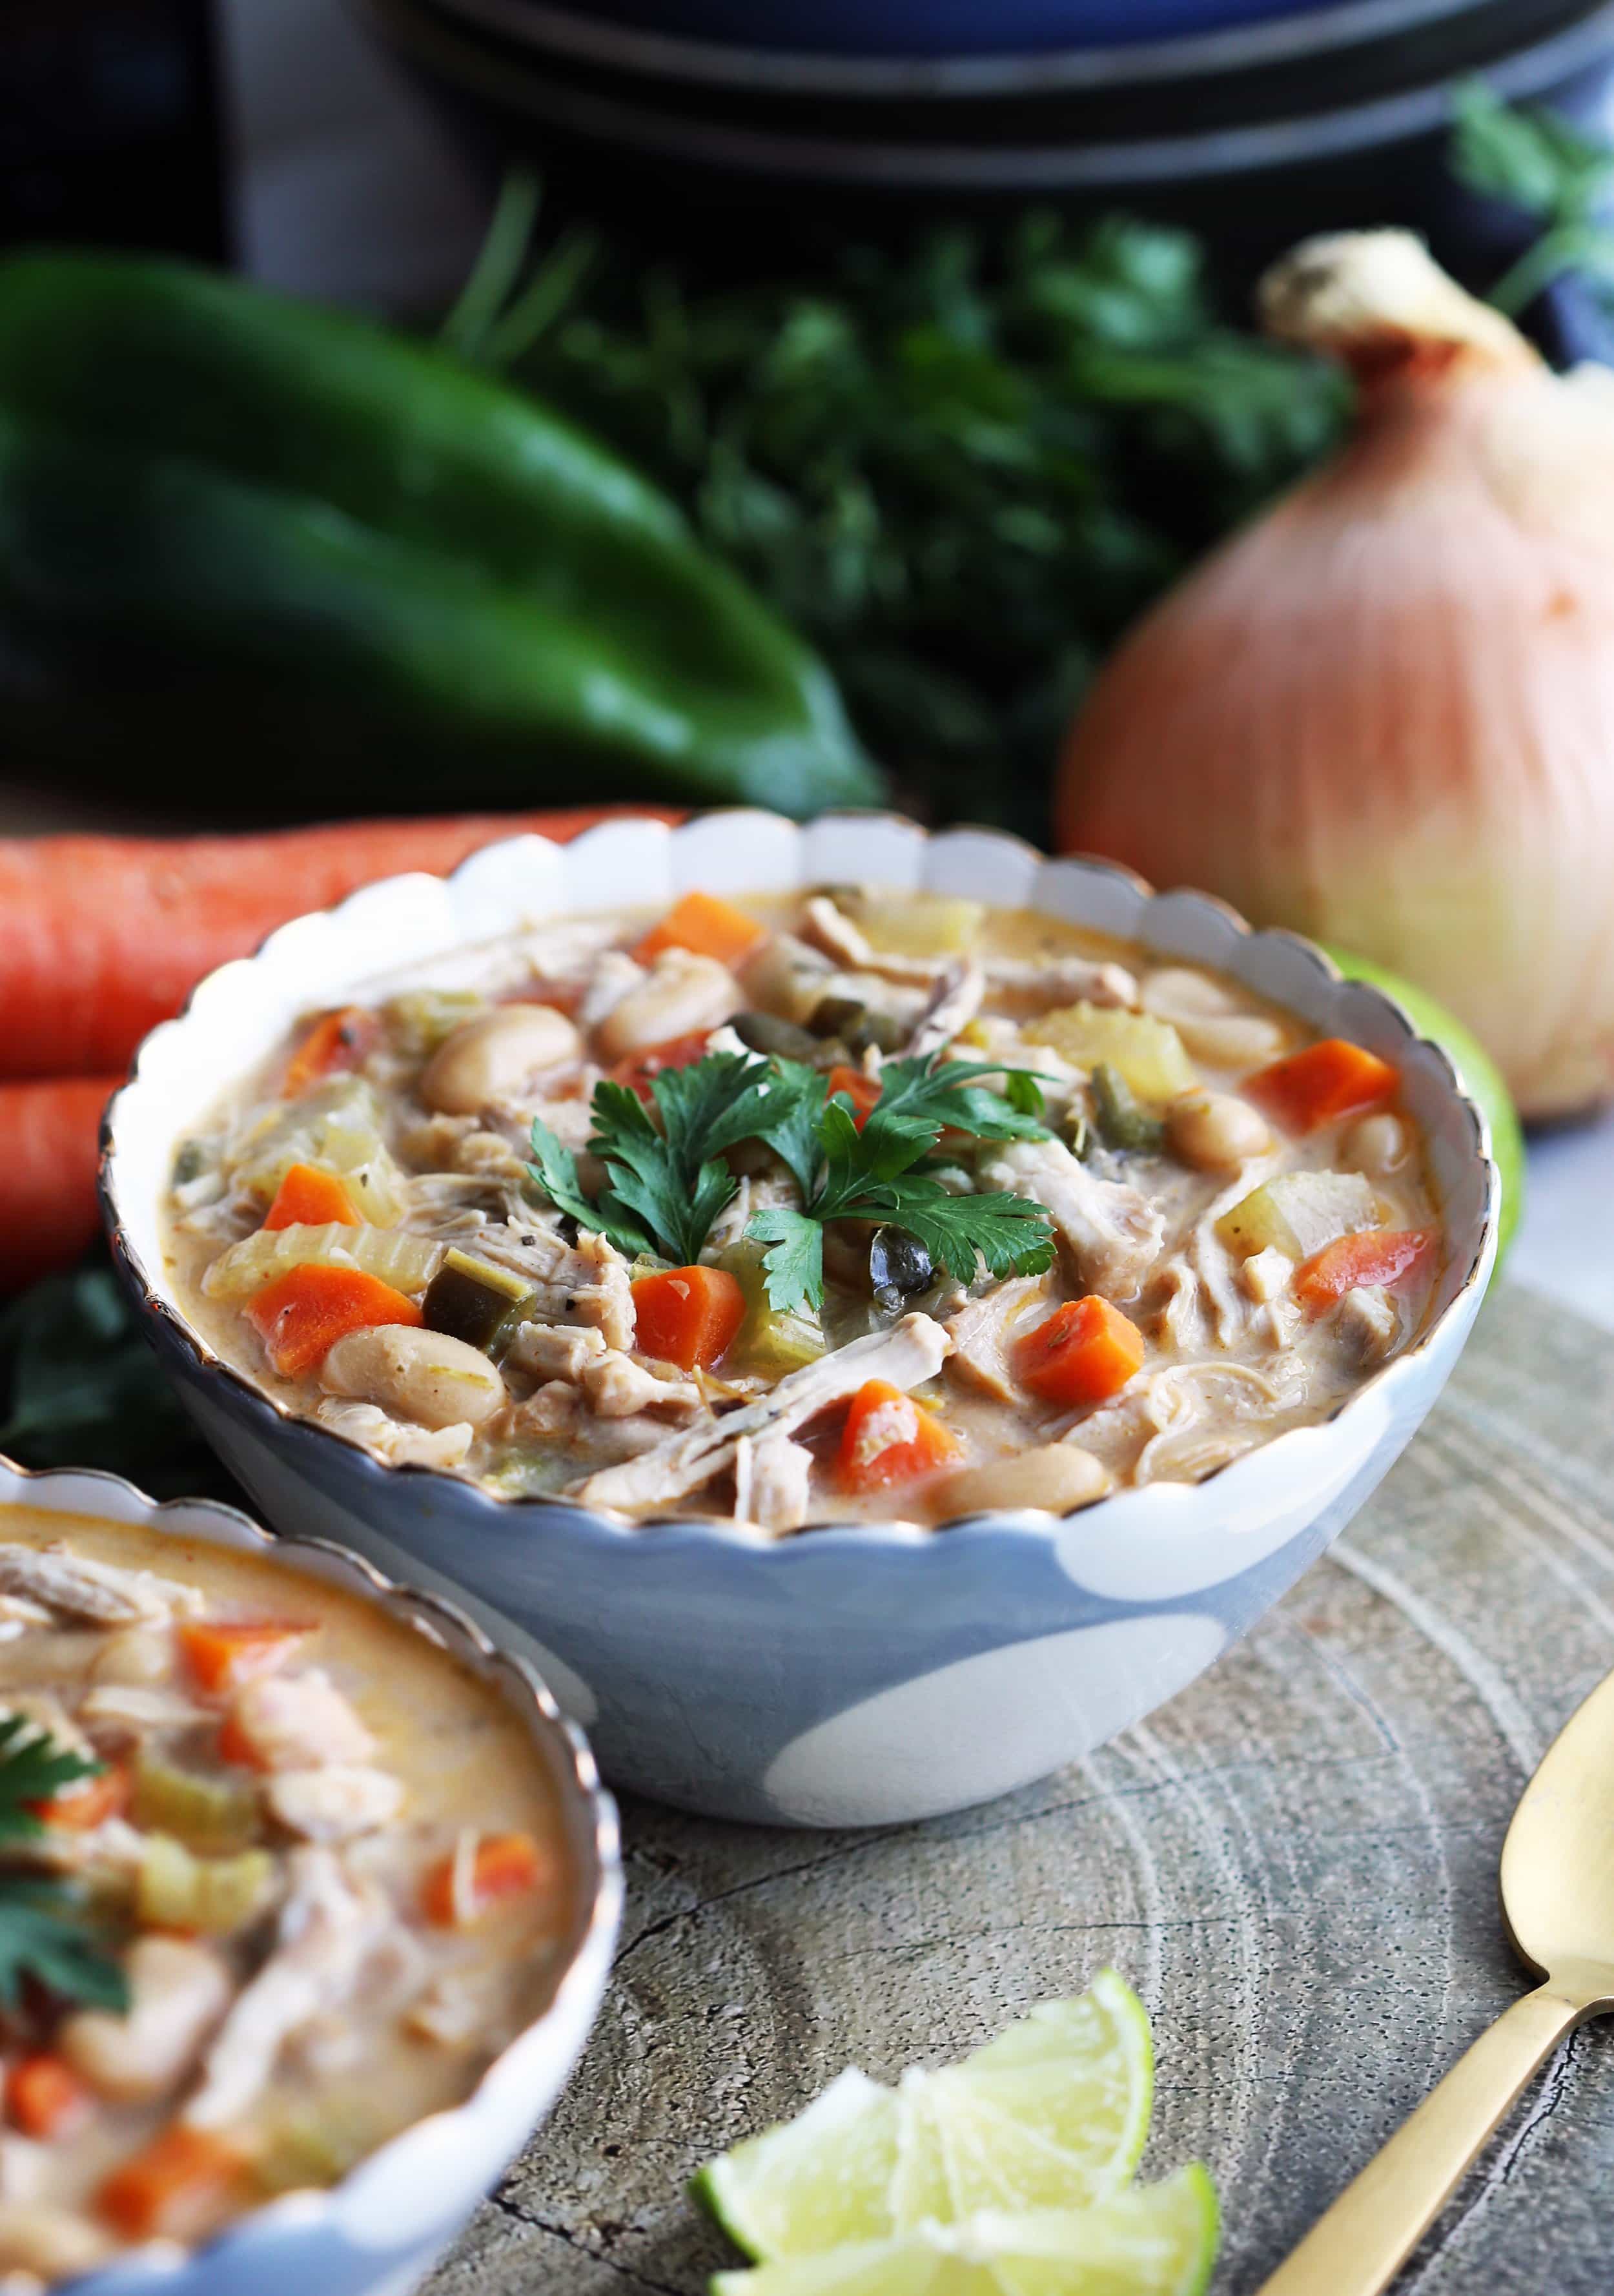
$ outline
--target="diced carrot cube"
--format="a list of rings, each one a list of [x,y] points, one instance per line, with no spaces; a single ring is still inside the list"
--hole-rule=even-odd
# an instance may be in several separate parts
[[[102,2215],[127,2241],[142,2242],[160,2238],[193,2243],[217,2228],[243,2197],[245,2162],[238,2149],[220,2136],[176,2123],[115,2169],[98,2188],[97,2205]]]
[[[420,1325],[423,1319],[420,1304],[362,1270],[315,1263],[294,1267],[255,1293],[243,1311],[261,1339],[275,1371],[284,1377],[296,1377],[315,1367],[337,1341],[350,1332],[372,1326],[395,1324]]]
[[[1438,1247],[1439,1233],[1433,1228],[1402,1231],[1363,1231],[1344,1236],[1327,1245],[1299,1266],[1294,1278],[1294,1294],[1312,1317],[1323,1315],[1349,1291],[1359,1286],[1394,1287],[1418,1274]]]
[[[277,1231],[294,1225],[320,1226],[332,1224],[360,1226],[360,1217],[340,1177],[314,1166],[300,1163],[291,1166],[282,1181],[263,1226],[267,1230]]]
[[[857,1390],[849,1406],[837,1458],[837,1475],[843,1488],[858,1493],[924,1477],[963,1458],[963,1447],[950,1429],[897,1387],[882,1381],[868,1381]]]
[[[733,1341],[747,1313],[741,1285],[731,1272],[706,1266],[693,1265],[645,1275],[631,1284],[636,1317],[635,1345],[641,1353],[661,1358],[687,1370],[715,1365]]]
[[[250,1680],[280,1669],[315,1628],[308,1625],[283,1621],[225,1622],[185,1620],[176,1628],[176,1640],[198,1687],[213,1695],[227,1695]]]
[[[648,1103],[651,1099],[651,1080],[666,1070],[687,1067],[704,1058],[711,1031],[699,1031],[661,1042],[625,1057],[610,1070],[610,1080],[628,1086]]]
[[[9,2120],[25,2136],[45,2141],[65,2134],[87,2114],[90,2101],[86,2090],[68,2064],[60,2057],[45,2051],[22,2056],[9,2068],[5,2077],[5,2103]]]
[[[524,1832],[484,1836],[478,1841],[467,1864],[452,1855],[435,1863],[423,1877],[421,1900],[427,1920],[438,1927],[464,1927],[510,1898],[533,1892],[553,1878],[553,1866],[535,1839]]]
[[[1346,1040],[1330,1037],[1269,1066],[1245,1079],[1243,1090],[1291,1132],[1307,1133],[1350,1112],[1382,1103],[1394,1096],[1399,1086],[1399,1073],[1389,1062]]]
[[[378,1016],[361,1006],[346,1006],[326,1014],[309,1029],[291,1056],[283,1080],[283,1093],[293,1098],[332,1076],[354,1070],[381,1041],[381,1025]]]
[[[1041,1398],[1065,1408],[1102,1400],[1120,1390],[1144,1362],[1145,1342],[1135,1324],[1109,1300],[1095,1294],[1065,1304],[1016,1343],[1013,1366],[1020,1382]]]
[[[830,1071],[828,1082],[829,1095],[842,1095],[852,1103],[856,1128],[860,1133],[881,1096],[881,1086],[879,1080],[864,1071],[844,1064],[836,1064]]]
[[[52,1798],[28,1805],[32,1814],[51,1827],[79,1832],[88,1832],[126,1811],[132,1794],[132,1781],[125,1765],[111,1761],[89,1776],[68,1785]]]
[[[684,896],[666,915],[643,936],[631,953],[639,964],[647,964],[667,949],[676,947],[710,957],[732,969],[741,965],[769,939],[767,929],[753,917],[726,901],[698,890]]]

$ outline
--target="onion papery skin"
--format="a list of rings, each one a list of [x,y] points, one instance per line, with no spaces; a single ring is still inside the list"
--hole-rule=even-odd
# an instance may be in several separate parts
[[[1202,563],[1135,628],[1097,680],[1062,758],[1055,809],[1060,847],[1121,860],[1159,885],[1199,885],[1228,899],[1253,921],[1345,944],[1417,983],[1451,1007],[1488,1047],[1527,1118],[1573,1115],[1614,1095],[1614,422],[1597,391],[1553,376],[1528,353],[1514,362],[1449,347],[1392,362],[1364,383],[1357,434],[1337,458]]]

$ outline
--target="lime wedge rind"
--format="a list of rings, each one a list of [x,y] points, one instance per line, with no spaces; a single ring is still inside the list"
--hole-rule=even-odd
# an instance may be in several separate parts
[[[1203,2296],[1214,2267],[1219,2238],[1219,2211],[1213,2184],[1203,2167],[1194,2162],[1157,2185],[1133,2187],[1094,2209],[1011,2213],[987,2211],[947,2226],[928,2220],[885,2242],[849,2245],[713,2276],[711,2296]]]
[[[889,2229],[888,2198],[897,2156],[897,2101],[892,2093],[856,2069],[847,2069],[796,2119],[770,2128],[706,2165],[691,2182],[691,2194],[746,2254],[754,2258],[814,2251],[840,2242],[878,2237]]]

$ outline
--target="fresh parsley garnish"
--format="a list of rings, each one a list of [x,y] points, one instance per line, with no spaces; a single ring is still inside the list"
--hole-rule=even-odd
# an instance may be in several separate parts
[[[1046,1139],[1040,1092],[1031,1073],[940,1057],[889,1061],[881,1071],[880,1096],[859,1130],[853,1104],[816,1070],[785,1060],[721,1053],[650,1080],[655,1117],[635,1092],[609,1082],[595,1088],[589,1152],[606,1167],[607,1185],[593,1197],[581,1186],[575,1158],[540,1120],[534,1120],[532,1177],[560,1208],[631,1254],[652,1253],[685,1264],[694,1261],[739,1185],[722,1156],[742,1141],[761,1140],[783,1161],[801,1190],[801,1207],[773,1207],[752,1217],[745,1234],[764,1244],[767,1296],[775,1308],[786,1313],[823,1305],[823,1229],[836,1220],[875,1220],[914,1235],[951,1275],[968,1283],[982,1260],[992,1275],[1037,1271],[1051,1264],[1053,1246],[1047,1214],[1038,1203],[1007,1193],[954,1195],[924,1167],[946,1130],[988,1140]],[[1003,1078],[1005,1090],[988,1089],[984,1078]]]
[[[127,1984],[119,1964],[106,1953],[65,1885],[47,1875],[0,1868],[0,2010],[16,2009],[28,1984],[63,1999],[118,2011],[127,2006]],[[0,1859],[7,1844],[36,1838],[44,1829],[36,1805],[50,1800],[65,1787],[98,1774],[102,1766],[55,1742],[28,1716],[12,1712],[0,1717]]]
[[[787,1062],[777,1063],[795,1092],[788,1122],[763,1135],[791,1169],[802,1192],[802,1207],[772,1207],[752,1217],[745,1233],[768,1245],[764,1259],[769,1302],[782,1313],[822,1307],[823,1297],[823,1227],[837,1220],[879,1221],[912,1235],[959,1282],[973,1281],[979,1258],[993,1275],[1039,1271],[1051,1264],[1054,1246],[1047,1212],[1035,1201],[1007,1193],[953,1194],[922,1167],[946,1129],[988,1140],[1045,1139],[1040,1091],[1029,1071],[1008,1071],[1009,1095],[986,1088],[978,1079],[1006,1073],[1000,1067],[930,1057],[892,1061],[881,1070],[881,1095],[859,1130],[849,1098],[829,1093],[823,1076]]]
[[[619,1084],[603,1081],[594,1090],[589,1152],[607,1167],[608,1185],[590,1198],[578,1179],[576,1159],[541,1120],[533,1120],[531,1176],[559,1207],[630,1255],[653,1255],[684,1265],[696,1260],[715,1221],[737,1192],[738,1181],[720,1160],[726,1150],[785,1122],[793,1086],[766,1060],[750,1054],[714,1054],[685,1068],[663,1070],[649,1082],[660,1125],[635,1091]]]
[[[51,1800],[66,1787],[98,1774],[102,1766],[52,1739],[29,1715],[12,1711],[0,1715],[0,1847],[9,1841],[38,1836],[44,1825],[35,1806]]]

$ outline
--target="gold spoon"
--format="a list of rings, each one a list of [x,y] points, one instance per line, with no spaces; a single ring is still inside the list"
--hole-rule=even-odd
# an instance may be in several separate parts
[[[1503,1844],[1500,1874],[1503,1915],[1514,1949],[1544,1982],[1514,2003],[1475,2043],[1258,2292],[1258,2296],[1379,2296],[1393,2278],[1515,2101],[1561,2039],[1582,2021],[1614,2008],[1614,1675],[1609,1676],[1578,1709],[1547,1752],[1522,1797]]]

